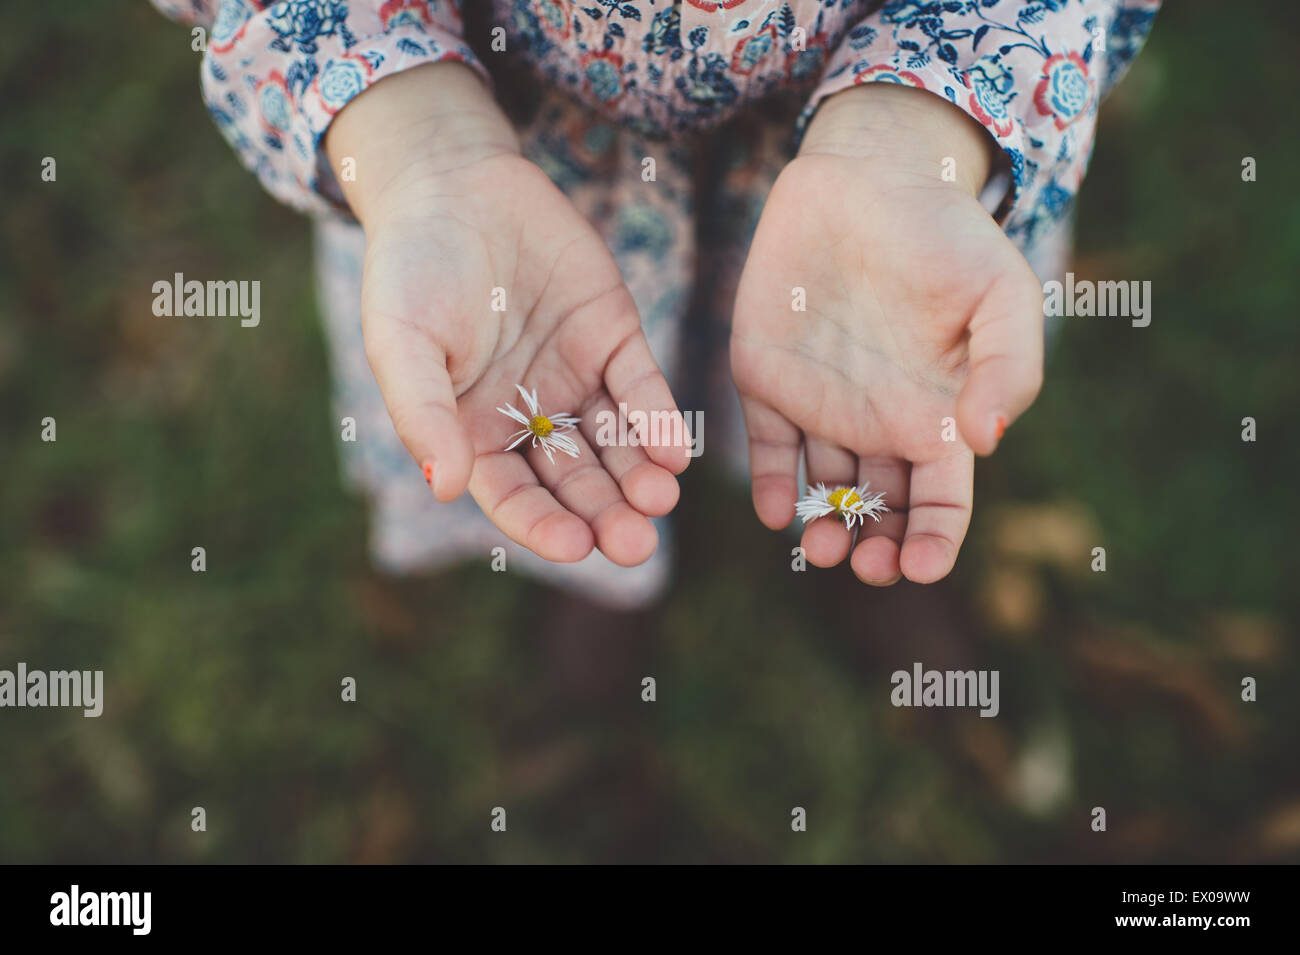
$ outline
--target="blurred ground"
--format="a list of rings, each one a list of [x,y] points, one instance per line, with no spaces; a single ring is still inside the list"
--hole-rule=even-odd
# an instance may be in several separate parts
[[[676,587],[663,607],[628,620],[480,568],[396,583],[367,569],[364,508],[340,489],[322,336],[314,315],[307,224],[266,197],[241,169],[202,111],[188,35],[140,2],[109,6],[20,5],[7,12],[0,53],[6,96],[0,142],[5,201],[0,306],[0,667],[104,668],[109,709],[98,721],[67,710],[0,710],[0,861],[1300,861],[1300,667],[1293,640],[1300,614],[1295,575],[1298,374],[1294,265],[1300,252],[1300,196],[1293,179],[1296,6],[1278,1],[1229,16],[1221,3],[1180,1],[1162,10],[1146,53],[1110,102],[1080,210],[1079,276],[1151,278],[1156,293],[1152,326],[1067,319],[1040,401],[978,473],[974,530],[951,582],[871,591],[839,572],[787,573],[789,543],[759,528],[746,497],[700,468],[684,489]],[[263,277],[262,327],[154,318],[150,285],[173,272]],[[919,660],[929,667],[994,667],[1002,672],[1002,716],[890,707],[888,674]],[[489,811],[508,808],[508,835],[489,832]],[[358,679],[359,703],[339,702],[341,677]],[[789,832],[793,805],[808,808],[809,832]],[[657,677],[659,702],[640,702],[641,676]],[[208,573],[188,569],[194,544],[208,547]],[[1090,832],[1090,807],[1107,807],[1109,831]],[[190,832],[190,807],[206,807],[208,833]],[[42,156],[58,158],[57,183],[39,181]],[[1242,156],[1258,159],[1259,182],[1240,181]],[[1259,702],[1240,702],[1242,677],[1258,679]],[[58,443],[38,440],[44,416],[57,417]],[[1107,573],[1089,571],[1093,546],[1107,548]],[[1246,415],[1258,419],[1258,442],[1239,440]]]

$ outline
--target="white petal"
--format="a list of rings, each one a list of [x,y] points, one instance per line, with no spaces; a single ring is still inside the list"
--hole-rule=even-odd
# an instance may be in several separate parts
[[[530,424],[530,419],[525,416],[511,405],[508,402],[505,408],[496,408],[499,412],[526,426]]]
[[[516,387],[531,415],[536,417],[537,411],[535,396],[530,394],[522,385],[516,383]]]
[[[580,450],[575,441],[565,435],[553,432],[547,438],[556,448],[575,458],[579,456]]]
[[[819,513],[830,513],[836,509],[827,502],[818,500],[815,498],[805,498],[796,503],[796,510],[802,509],[815,511]]]
[[[804,523],[834,513],[835,509],[824,502],[811,498],[806,498],[796,503],[796,514],[802,517]]]

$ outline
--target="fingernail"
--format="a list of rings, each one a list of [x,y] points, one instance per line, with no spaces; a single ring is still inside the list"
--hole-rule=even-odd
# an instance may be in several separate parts
[[[997,415],[995,419],[995,439],[999,441],[1001,440],[1005,432],[1007,425],[1007,420],[1005,416],[1001,415]]]
[[[431,491],[435,490],[434,480],[435,474],[435,461],[429,460],[422,465],[422,470],[426,481]]]

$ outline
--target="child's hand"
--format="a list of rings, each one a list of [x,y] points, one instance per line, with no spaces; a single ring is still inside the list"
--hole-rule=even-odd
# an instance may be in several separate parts
[[[595,546],[616,563],[634,565],[651,556],[658,537],[647,516],[665,515],[677,501],[676,474],[689,460],[681,447],[595,447],[596,415],[625,401],[630,409],[673,410],[676,406],[641,332],[638,312],[602,239],[538,167],[520,157],[513,131],[478,78],[456,63],[409,70],[382,81],[348,105],[331,125],[327,146],[336,169],[347,156],[356,162],[356,181],[343,187],[367,234],[362,310],[366,352],[399,435],[418,463],[433,463],[431,485],[439,500],[450,501],[468,489],[488,517],[508,536],[551,561],[578,561]],[[505,451],[508,437],[521,426],[496,410],[508,402],[527,413],[515,383],[537,392],[542,414],[571,413],[583,420],[572,436],[581,451],[576,459],[559,452],[550,461],[542,449]]]
[[[1004,428],[1033,402],[1042,381],[1042,289],[1025,260],[975,198],[988,175],[991,138],[955,107],[926,92],[877,82],[840,93],[820,106],[797,157],[782,172],[767,201],[739,286],[730,355],[749,430],[754,505],[761,521],[774,530],[793,519],[800,445],[805,447],[808,481],[841,486],[868,482],[892,510],[877,524],[868,519],[850,561],[855,574],[867,583],[934,582],[950,572],[968,527],[972,503],[973,455],[992,453]],[[843,521],[831,515],[812,522],[802,536],[806,557],[817,566],[832,566],[849,556],[850,536]],[[943,181],[944,157],[955,159],[957,182]],[[796,287],[806,290],[806,312],[792,309]]]

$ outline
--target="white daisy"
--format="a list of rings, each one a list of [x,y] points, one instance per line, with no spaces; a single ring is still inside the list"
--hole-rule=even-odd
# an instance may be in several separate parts
[[[532,437],[532,447],[541,447],[550,461],[554,463],[553,451],[557,450],[575,458],[579,456],[579,446],[567,433],[574,430],[580,419],[568,414],[544,415],[540,413],[536,390],[530,393],[517,383],[517,388],[528,410],[527,416],[508,403],[505,408],[496,408],[499,412],[524,425],[523,429],[511,435],[506,450],[512,450],[528,438]]]
[[[807,495],[796,503],[796,514],[802,517],[805,524],[812,520],[831,514],[838,514],[844,518],[847,529],[852,530],[855,522],[864,523],[867,516],[879,522],[881,513],[890,511],[883,503],[884,493],[867,494],[869,483],[865,483],[860,487],[839,487],[829,491],[821,482],[815,488],[809,485]]]

